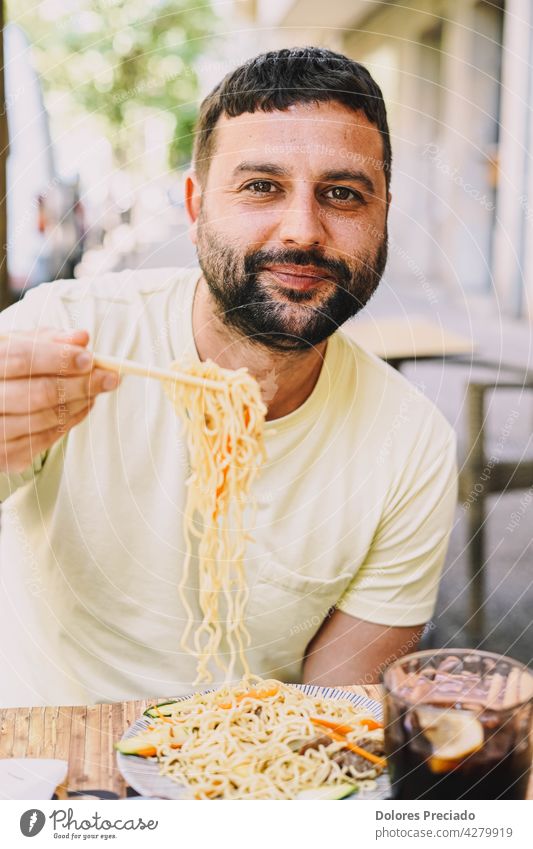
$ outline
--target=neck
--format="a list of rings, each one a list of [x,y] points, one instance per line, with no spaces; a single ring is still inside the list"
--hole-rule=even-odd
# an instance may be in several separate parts
[[[224,323],[218,313],[203,276],[197,286],[193,308],[193,334],[199,357],[203,361],[211,359],[223,368],[236,369],[245,365],[258,382],[267,411],[267,420],[277,419],[294,411],[309,397],[318,379],[326,350],[327,341],[303,351],[276,351],[251,341]]]

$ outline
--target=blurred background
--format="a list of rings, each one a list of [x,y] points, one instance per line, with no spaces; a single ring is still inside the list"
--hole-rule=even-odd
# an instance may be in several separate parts
[[[397,348],[383,352],[438,405],[458,432],[461,464],[461,495],[437,613],[426,635],[427,644],[478,645],[532,662],[533,552],[530,527],[533,516],[532,386],[533,252],[533,164],[531,160],[533,68],[533,2],[527,0],[320,0],[231,0],[211,3],[177,0],[6,0],[1,6],[2,32],[0,143],[0,290],[3,307],[40,282],[119,269],[194,264],[197,260],[188,239],[182,199],[182,178],[190,159],[195,118],[200,100],[226,72],[263,50],[307,44],[327,46],[365,63],[382,88],[388,109],[393,145],[392,207],[390,217],[390,260],[379,292],[350,330],[379,352],[380,342]]]

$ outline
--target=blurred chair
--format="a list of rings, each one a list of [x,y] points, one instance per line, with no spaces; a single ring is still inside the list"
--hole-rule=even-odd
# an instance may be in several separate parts
[[[459,492],[462,504],[470,504],[467,512],[468,534],[468,559],[470,575],[470,615],[467,625],[468,634],[473,641],[478,642],[485,637],[485,617],[484,613],[485,591],[485,564],[486,556],[485,501],[490,494],[530,488],[533,484],[533,459],[497,460],[486,451],[486,435],[485,428],[487,416],[486,396],[494,391],[533,390],[533,378],[529,376],[523,380],[484,380],[469,383],[467,389],[467,414],[468,418],[466,455],[459,479]]]
[[[396,369],[401,370],[402,366],[412,362],[454,360],[469,362],[473,355],[473,344],[471,339],[451,331],[440,324],[429,319],[422,315],[410,315],[406,317],[391,316],[377,319],[349,320],[342,328],[343,332],[364,348],[387,362]]]
[[[470,577],[469,592],[469,618],[466,625],[469,638],[477,642],[485,637],[484,605],[485,599],[485,501],[490,494],[530,488],[533,484],[533,459],[521,459],[496,462],[486,451],[486,397],[490,392],[510,390],[533,390],[533,374],[517,366],[481,357],[474,349],[471,339],[456,334],[423,316],[387,317],[374,320],[350,321],[342,329],[357,342],[399,370],[404,364],[430,360],[486,368],[497,373],[504,371],[512,375],[511,379],[492,379],[471,381],[467,387],[467,411],[468,419],[465,457],[459,478],[459,496],[463,504],[468,503],[467,518],[469,536],[467,550]]]

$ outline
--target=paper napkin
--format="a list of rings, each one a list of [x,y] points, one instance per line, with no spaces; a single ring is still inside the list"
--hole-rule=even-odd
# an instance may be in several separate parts
[[[68,764],[66,760],[47,759],[15,758],[13,759],[0,759],[0,799],[5,800],[11,799],[15,800],[30,799],[38,800],[51,799],[58,785],[64,782],[67,776]]]

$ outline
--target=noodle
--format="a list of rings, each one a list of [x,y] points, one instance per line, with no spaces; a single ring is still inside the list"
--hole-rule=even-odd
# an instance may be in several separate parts
[[[212,657],[224,673],[226,682],[233,678],[238,658],[245,675],[251,673],[244,653],[251,640],[243,621],[248,592],[243,560],[246,542],[244,512],[248,505],[254,513],[255,506],[251,493],[252,484],[264,459],[263,426],[266,409],[262,401],[258,384],[244,367],[235,371],[223,369],[211,361],[193,364],[187,368],[189,373],[224,383],[222,390],[195,386],[178,381],[164,381],[164,388],[184,426],[192,471],[188,484],[184,520],[186,551],[183,573],[179,586],[180,597],[187,613],[188,621],[181,638],[181,647],[197,658],[197,682],[213,680],[208,665]],[[198,570],[199,604],[203,618],[190,643],[194,622],[194,614],[186,596],[193,554],[193,539],[198,541]],[[224,662],[219,650],[224,639],[228,648],[229,662]],[[171,367],[182,371],[182,364],[173,363]]]
[[[192,698],[149,708],[150,724],[132,743],[124,740],[125,753],[157,758],[162,773],[186,788],[187,794],[196,799],[292,799],[304,790],[328,789],[341,794],[370,787],[384,767],[382,726],[368,712],[355,708],[350,701],[309,696],[298,689],[273,680],[265,681],[251,674],[245,653],[251,639],[243,621],[249,591],[243,564],[246,541],[244,514],[247,507],[256,512],[250,489],[265,458],[263,427],[266,410],[256,381],[243,369],[228,371],[209,361],[194,364],[187,370],[192,374],[222,383],[221,389],[190,385],[180,381],[164,381],[164,388],[184,426],[192,472],[188,480],[184,520],[186,555],[179,591],[188,619],[181,641],[182,648],[197,658],[197,681],[213,679],[208,666],[212,659],[225,673],[226,686],[216,691],[196,694]],[[186,596],[194,556],[198,563],[198,596],[202,620],[196,631],[193,610]],[[245,676],[235,688],[230,686],[238,660]],[[221,652],[227,648],[229,659],[226,663]],[[171,367],[182,370],[182,363]]]
[[[274,680],[265,681],[251,675],[236,687],[226,687],[165,706],[165,715],[157,717],[157,708],[151,708],[152,723],[140,736],[145,735],[157,756],[161,772],[187,788],[187,794],[197,799],[292,799],[303,791],[326,787],[346,786],[347,781],[359,789],[373,788],[373,781],[382,771],[384,763],[363,762],[358,765],[347,765],[335,759],[347,744],[323,739],[315,723],[324,720],[345,729],[347,742],[365,738],[367,745],[372,742],[382,751],[383,731],[370,712],[355,707],[349,700],[323,698],[307,695],[301,690]],[[302,746],[310,741],[314,743],[302,752]],[[317,734],[323,743],[316,746]]]

